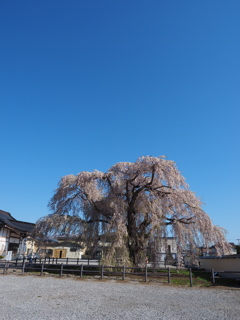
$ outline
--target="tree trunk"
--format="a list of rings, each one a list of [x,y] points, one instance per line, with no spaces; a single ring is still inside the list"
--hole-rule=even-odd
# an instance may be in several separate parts
[[[136,226],[136,222],[133,214],[130,220],[129,218],[128,228],[127,226],[128,234],[128,246],[130,259],[134,266],[137,266],[144,263],[145,259],[146,259],[144,251],[144,247],[145,241],[143,241],[142,236],[139,232],[139,231]]]

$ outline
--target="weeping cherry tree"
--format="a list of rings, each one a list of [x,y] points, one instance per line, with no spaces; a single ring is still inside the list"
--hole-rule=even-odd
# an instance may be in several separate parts
[[[210,217],[202,209],[200,200],[190,189],[184,178],[177,168],[175,163],[162,157],[142,156],[135,163],[121,162],[112,166],[106,173],[98,171],[89,172],[83,171],[76,175],[68,175],[62,178],[55,193],[50,202],[51,214],[40,219],[36,225],[35,234],[44,236],[64,234],[78,236],[80,241],[92,248],[97,248],[98,244],[106,245],[105,262],[112,263],[116,262],[116,257],[120,255],[123,263],[138,266],[142,265],[145,261],[148,247],[150,243],[156,243],[162,239],[167,237],[169,233],[176,238],[178,253],[186,249],[203,245],[208,246],[215,244],[218,254],[228,253],[229,246],[226,241],[223,229],[212,224]]]

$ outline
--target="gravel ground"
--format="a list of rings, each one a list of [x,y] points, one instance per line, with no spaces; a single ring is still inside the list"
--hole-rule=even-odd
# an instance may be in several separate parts
[[[136,282],[121,282],[106,280],[84,280],[69,278],[46,277],[34,276],[0,275],[0,319],[7,320],[24,320],[35,319],[39,320],[96,319],[132,319],[169,319],[174,320],[182,319],[186,320],[201,319],[211,320],[232,319],[240,319],[240,289],[234,289],[174,287],[170,285],[152,284],[148,284]]]

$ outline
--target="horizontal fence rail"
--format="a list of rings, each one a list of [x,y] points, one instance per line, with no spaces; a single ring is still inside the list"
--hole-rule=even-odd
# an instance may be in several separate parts
[[[240,271],[225,271],[215,272],[214,269],[211,269],[211,274],[212,282],[213,286],[216,282],[216,279],[235,279],[240,280]]]
[[[78,265],[82,264],[89,265],[98,265],[100,264],[100,260],[98,259],[89,259],[71,258],[55,258],[51,257],[47,258],[48,257],[42,258],[36,258],[28,259],[24,257],[23,259],[14,259],[14,260],[16,263],[21,262],[26,262],[28,261],[36,263],[60,264],[62,263],[67,265],[70,264],[74,264]]]

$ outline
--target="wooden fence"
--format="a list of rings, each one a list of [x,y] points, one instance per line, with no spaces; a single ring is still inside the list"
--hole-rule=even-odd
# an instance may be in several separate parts
[[[137,267],[115,266],[91,265],[80,263],[82,264],[70,264],[68,260],[68,264],[58,263],[48,263],[43,262],[39,263],[31,262],[31,263],[26,260],[21,261],[23,262],[15,261],[7,261],[0,263],[0,269],[3,269],[3,274],[7,273],[9,269],[20,269],[23,276],[25,272],[36,272],[43,276],[45,272],[58,274],[61,278],[65,274],[73,274],[82,278],[85,276],[96,276],[102,279],[105,277],[112,277],[124,280],[126,280],[126,277],[132,279],[137,277],[139,280],[139,278],[146,282],[150,280],[157,281],[161,280],[163,282],[171,283],[171,279],[173,275],[170,268],[150,268],[146,265],[144,268]],[[192,275],[192,271],[193,270],[189,269],[189,283],[191,287],[193,284]]]
[[[75,260],[70,261],[66,258],[65,264],[61,262],[52,260],[52,257],[49,264],[49,259],[42,261],[36,261],[30,262],[26,259],[21,261],[8,261],[0,260],[0,267],[3,271],[2,274],[7,274],[9,270],[19,269],[22,275],[26,272],[34,272],[38,273],[42,276],[47,272],[57,274],[60,278],[65,274],[72,274],[81,278],[88,276],[95,276],[101,279],[112,277],[123,280],[136,278],[146,282],[150,280],[171,283],[171,279],[175,279],[173,281],[182,276],[185,280],[188,278],[188,282],[191,288],[193,285],[193,276],[191,267],[188,270],[188,276],[186,271],[184,276],[177,273],[178,271],[167,268],[153,268],[146,266],[143,268],[137,267],[115,266],[92,265],[86,259],[85,264]],[[240,271],[228,271],[217,273],[212,268],[210,277],[210,273],[205,273],[209,279],[211,279],[213,286],[216,282],[216,279],[232,278],[231,274],[234,274],[235,279],[240,279]],[[196,274],[204,272],[203,270],[194,269],[194,278]]]

